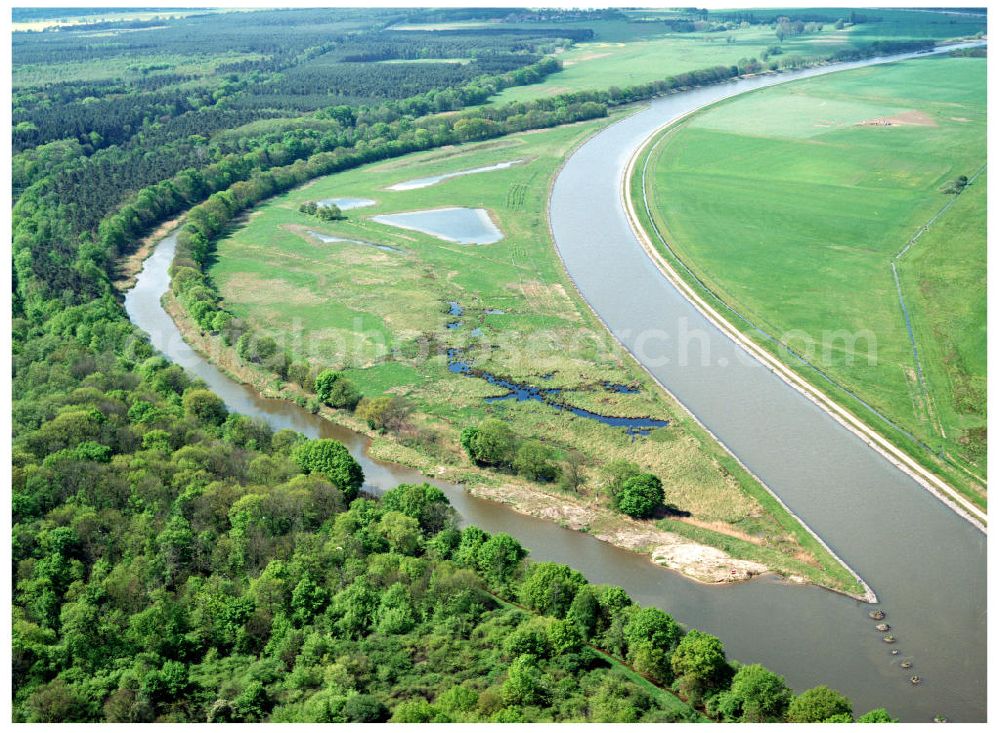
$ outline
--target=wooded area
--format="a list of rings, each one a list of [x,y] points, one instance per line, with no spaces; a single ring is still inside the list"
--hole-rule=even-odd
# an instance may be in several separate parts
[[[227,412],[220,399],[165,360],[128,321],[111,283],[117,261],[158,224],[188,211],[175,264],[174,289],[199,325],[220,332],[233,325],[202,269],[215,239],[239,212],[317,176],[410,152],[605,116],[609,107],[739,75],[738,66],[721,66],[633,87],[559,96],[528,103],[480,107],[501,89],[538,81],[561,67],[547,52],[591,36],[586,27],[558,28],[559,13],[520,16],[529,29],[392,32],[393,23],[495,17],[496,11],[295,11],[239,13],[174,20],[100,23],[70,31],[14,35],[13,376],[14,721],[401,721],[530,721],[815,720],[850,720],[850,702],[823,687],[794,697],[781,678],[757,665],[734,665],[712,635],[684,631],[663,611],[635,606],[620,588],[593,586],[568,566],[531,562],[514,538],[458,528],[443,495],[431,486],[400,486],[379,500],[358,494],[361,470],[339,443],[314,441]],[[857,52],[875,54],[913,47],[898,43]]]

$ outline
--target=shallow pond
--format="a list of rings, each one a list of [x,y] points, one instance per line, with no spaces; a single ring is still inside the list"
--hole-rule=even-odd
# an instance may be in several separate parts
[[[329,206],[334,205],[343,211],[374,205],[376,203],[373,199],[346,197],[336,197],[323,199],[316,202],[318,206]]]
[[[506,394],[484,398],[489,403],[511,400],[518,401],[538,401],[561,411],[567,411],[579,417],[597,421],[610,426],[624,428],[627,434],[633,436],[647,436],[653,429],[668,426],[668,421],[650,418],[635,418],[608,416],[570,405],[560,400],[561,388],[542,388],[531,385],[509,381],[485,371],[473,367],[458,358],[460,351],[451,348],[448,352],[448,367],[450,372],[481,379],[492,385],[508,390]]]
[[[419,189],[428,187],[449,179],[462,176],[505,169],[524,161],[521,159],[511,160],[488,166],[479,167],[460,171],[433,176],[409,180],[389,186],[386,190],[395,191],[402,191]]]
[[[368,241],[337,237],[310,230],[308,234],[314,238],[325,244],[340,243],[347,243],[373,247],[384,251],[395,252],[400,252],[401,250],[391,246]]]
[[[445,208],[374,216],[371,220],[384,224],[423,233],[446,241],[464,244],[491,244],[501,240],[503,235],[490,218],[486,210],[481,208],[447,207]]]

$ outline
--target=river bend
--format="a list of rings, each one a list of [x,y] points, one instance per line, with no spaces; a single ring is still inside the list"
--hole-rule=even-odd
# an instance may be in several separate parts
[[[826,683],[852,697],[858,713],[881,705],[906,721],[928,721],[938,714],[955,721],[984,721],[986,714],[985,691],[985,537],[774,375],[752,362],[684,300],[648,259],[630,230],[619,200],[620,177],[633,150],[656,127],[677,114],[723,96],[816,73],[812,71],[738,82],[672,95],[595,135],[568,160],[555,185],[550,214],[557,247],[578,287],[618,339],[635,353],[644,353],[637,335],[684,326],[705,331],[713,363],[682,368],[646,358],[649,369],[874,587],[889,614],[900,655],[891,656],[861,602],[811,586],[796,586],[769,578],[719,587],[699,584],[654,565],[644,557],[467,494],[459,487],[437,481],[465,522],[516,536],[536,559],[566,563],[582,571],[592,582],[621,584],[639,604],[661,606],[682,622],[720,636],[731,658],[760,662],[780,672],[796,690]],[[368,438],[330,423],[289,402],[262,398],[253,390],[230,379],[188,346],[160,302],[167,289],[177,238],[171,234],[157,245],[124,302],[131,321],[148,333],[155,348],[199,378],[224,399],[229,409],[266,420],[275,429],[292,428],[312,437],[332,437],[345,443],[364,468],[367,491],[379,492],[402,482],[427,480],[411,469],[369,458]],[[897,662],[910,657],[924,682],[915,688]]]

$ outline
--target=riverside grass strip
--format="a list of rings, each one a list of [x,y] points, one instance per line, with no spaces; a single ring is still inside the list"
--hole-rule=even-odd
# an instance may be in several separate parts
[[[317,365],[342,367],[365,394],[401,393],[417,407],[417,424],[438,434],[438,441],[421,449],[434,462],[458,471],[464,462],[455,446],[460,429],[490,415],[502,415],[519,435],[544,439],[562,456],[579,450],[587,459],[585,488],[573,501],[600,502],[600,466],[613,458],[629,459],[665,477],[671,502],[707,522],[721,522],[761,539],[775,551],[767,556],[772,570],[855,593],[854,580],[819,547],[790,531],[780,506],[760,502],[765,493],[748,489],[755,481],[727,462],[728,456],[630,361],[577,297],[549,243],[544,204],[548,185],[565,153],[606,121],[505,137],[506,145],[478,144],[408,156],[405,170],[394,160],[319,179],[259,206],[244,225],[219,241],[211,275],[230,309],[260,332],[277,338],[298,328],[309,332],[294,356],[311,356]],[[488,384],[449,373],[443,352],[421,361],[416,348],[423,336],[442,346],[470,349],[477,367],[520,381],[563,389],[561,397],[569,404],[612,415],[659,417],[673,425],[648,439],[633,440],[622,431],[571,417],[536,403],[485,403],[483,398],[497,394]],[[476,247],[454,244],[369,221],[376,214],[441,207],[447,205],[487,207],[506,237],[499,243]],[[375,199],[376,205],[350,212],[345,221],[319,224],[297,210],[301,201],[348,195]],[[486,165],[513,157],[526,159],[523,165],[446,181],[424,189],[387,191],[400,180]],[[343,244],[323,244],[308,236],[308,229],[397,247],[399,254]],[[462,328],[447,330],[449,300],[463,307]],[[636,393],[615,393],[600,387],[605,381],[634,383],[642,388]],[[723,545],[729,541],[722,533],[703,532],[705,543]],[[511,201],[510,189],[525,191]]]

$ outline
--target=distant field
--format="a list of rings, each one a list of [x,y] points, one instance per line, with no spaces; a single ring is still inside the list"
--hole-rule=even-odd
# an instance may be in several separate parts
[[[168,74],[189,75],[198,77],[212,74],[219,65],[248,61],[255,61],[264,58],[261,54],[228,52],[219,54],[180,55],[174,54],[149,55],[138,57],[127,55],[93,61],[75,61],[38,64],[18,64],[13,67],[12,82],[14,88],[52,83],[87,82],[115,79],[131,81]],[[148,67],[154,67],[154,71],[148,71]]]
[[[92,14],[82,10],[63,9],[53,8],[51,13],[34,13],[35,17],[30,20],[19,20],[16,10],[11,27],[12,31],[43,31],[50,28],[60,28],[102,22],[146,21],[161,18],[180,18],[195,14],[228,12],[224,9],[180,9],[166,8],[154,11],[114,9],[95,10]]]
[[[951,463],[936,465],[982,504],[985,492],[967,474],[985,478],[986,394],[985,254],[986,177],[977,178],[897,263],[907,310],[911,314],[923,380],[919,374],[889,262],[909,240],[956,197],[941,190],[962,175],[973,178],[986,162],[986,61],[982,58],[929,58],[841,73],[756,92],[701,112],[662,136],[651,157],[646,185],[656,224],[682,261],[728,305],[801,353],[839,383],[931,448],[928,452],[903,437],[903,445],[927,463],[940,451]],[[830,393],[897,440],[900,435],[839,390]],[[820,387],[830,385],[807,370]]]
[[[504,417],[518,434],[540,438],[564,456],[575,449],[585,457],[587,481],[582,494],[592,496],[600,483],[599,467],[612,458],[627,458],[663,476],[672,502],[721,531],[754,538],[749,555],[773,566],[845,587],[851,580],[820,551],[812,547],[830,574],[797,556],[802,545],[811,546],[773,501],[632,363],[576,295],[550,242],[545,207],[550,181],[568,150],[608,121],[599,121],[409,156],[324,178],[265,204],[245,224],[220,242],[211,272],[230,310],[318,365],[343,367],[365,394],[404,394],[418,409],[420,424],[439,434],[436,463],[452,463],[459,430],[491,414]],[[657,417],[672,422],[647,438],[631,439],[623,430],[573,416],[537,402],[483,402],[504,389],[448,371],[445,348],[467,348],[465,358],[475,366],[513,380],[562,390],[561,397],[571,404],[608,415]],[[481,246],[460,245],[369,221],[372,215],[444,206],[485,207],[506,237],[499,243]],[[325,223],[297,211],[302,201],[345,196],[375,199],[376,205],[349,211],[346,222]],[[455,178],[428,188],[390,193],[385,187],[412,179],[517,159],[525,161],[508,169]],[[308,230],[395,247],[398,253],[355,244],[320,244]],[[633,384],[635,394],[611,392],[603,382]],[[457,317],[448,314],[449,301],[459,302],[465,313]],[[420,354],[427,341],[431,344],[429,359]],[[445,325],[458,319],[463,325],[450,331]]]
[[[667,34],[654,38],[625,42],[599,41],[577,44],[567,52],[556,55],[565,68],[541,83],[522,87],[510,87],[494,98],[494,102],[522,101],[577,91],[605,89],[614,86],[624,87],[665,78],[678,73],[719,65],[732,65],[742,58],[758,57],[767,47],[779,43],[770,28],[751,27],[726,33],[704,34],[697,33]],[[835,31],[831,29],[786,41],[783,47],[787,54],[812,55],[829,52],[838,46],[847,45],[850,31]]]
[[[566,68],[535,85],[508,88],[494,98],[496,102],[524,101],[557,94],[643,83],[667,77],[682,72],[718,65],[732,65],[742,58],[759,57],[766,48],[779,44],[784,55],[826,55],[840,48],[865,44],[880,40],[898,40],[916,38],[949,38],[969,36],[986,31],[983,18],[880,9],[869,14],[882,20],[836,29],[833,23],[824,23],[822,31],[787,37],[781,43],[769,26],[756,25],[736,30],[710,33],[666,33],[655,23],[627,23],[620,21],[580,22],[579,27],[594,28],[596,35],[594,42],[577,44],[568,51],[557,56]],[[848,9],[824,11],[833,17],[848,14]],[[755,11],[757,15],[765,16],[782,11]]]

